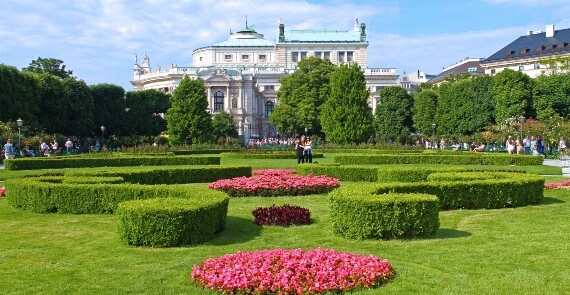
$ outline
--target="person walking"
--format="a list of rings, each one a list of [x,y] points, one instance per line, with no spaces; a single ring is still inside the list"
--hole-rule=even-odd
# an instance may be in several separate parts
[[[509,154],[514,154],[515,148],[515,142],[513,141],[512,136],[508,136],[508,140],[506,142],[505,147]]]
[[[6,143],[3,148],[4,154],[5,159],[14,159],[15,157],[15,150],[11,139],[8,139]]]
[[[68,155],[71,155],[73,148],[74,145],[70,138],[69,137],[65,143],[66,150],[66,154]]]
[[[523,141],[520,136],[517,136],[517,138],[515,142],[516,146],[516,149],[517,155],[521,155],[523,151],[523,147],[524,145]]]

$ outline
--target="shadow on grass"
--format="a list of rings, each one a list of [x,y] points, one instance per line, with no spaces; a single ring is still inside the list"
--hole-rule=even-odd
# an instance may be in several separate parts
[[[237,244],[249,241],[260,235],[262,228],[254,223],[253,220],[240,217],[232,216],[227,215],[226,224],[224,230],[217,234],[215,239],[206,244],[213,245],[226,245]]]
[[[543,198],[540,204],[538,205],[548,205],[555,204],[566,203],[562,200],[557,198],[551,197],[543,197]]]
[[[448,228],[440,228],[437,233],[435,237],[435,238],[442,239],[459,238],[471,236],[471,233],[464,231],[457,230]]]

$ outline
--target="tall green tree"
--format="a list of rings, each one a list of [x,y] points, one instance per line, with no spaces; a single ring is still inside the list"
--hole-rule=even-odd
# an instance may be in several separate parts
[[[381,103],[376,107],[375,126],[377,139],[387,140],[386,139],[396,140],[399,135],[406,135],[410,133],[412,125],[412,115],[411,111],[413,102],[411,97],[406,90],[400,87],[393,86],[384,88],[380,91],[380,95]]]
[[[38,127],[38,123],[37,116],[40,111],[40,99],[37,80],[35,74],[18,71],[15,67],[0,64],[0,105],[2,109],[0,113],[0,122],[16,121],[19,117],[24,120],[26,127],[33,126]]]
[[[93,116],[95,125],[91,127],[95,134],[101,133],[100,126],[105,126],[106,130],[105,133],[108,134],[122,135],[128,133],[125,119],[125,91],[121,86],[103,83],[105,84],[90,85],[90,89],[94,105],[94,114]]]
[[[62,81],[65,94],[67,98],[68,105],[67,116],[67,125],[64,134],[68,135],[85,136],[89,135],[93,131],[94,123],[93,117],[94,111],[94,105],[89,86],[82,80],[78,80],[74,78],[66,78]]]
[[[414,96],[413,109],[412,107],[413,119],[413,125],[416,131],[417,132],[423,134],[431,134],[432,130],[432,125],[435,121],[435,114],[437,106],[438,95],[435,91],[431,90],[425,90],[425,88],[422,92],[418,93]]]
[[[495,123],[495,103],[493,99],[493,77],[488,75],[483,75],[472,78],[473,95],[474,107],[473,112],[475,115],[473,118],[473,126],[474,132],[482,130],[487,126]]]
[[[224,111],[214,114],[212,121],[213,128],[214,138],[216,142],[221,138],[231,137],[236,138],[238,137],[237,127],[235,122],[230,114]]]
[[[166,130],[166,120],[162,117],[167,111],[170,105],[169,95],[157,90],[151,89],[150,90],[138,91],[131,91],[126,94],[125,105],[125,114],[127,134],[155,136]]]
[[[505,69],[493,77],[493,87],[492,92],[495,105],[495,119],[497,123],[505,122],[506,119],[511,118],[516,118],[523,114],[524,114],[528,117],[532,116],[534,112],[532,101],[532,82],[529,77],[529,76],[519,71],[515,71],[510,69]]]
[[[72,77],[73,72],[66,70],[66,66],[63,64],[63,60],[52,58],[44,58],[38,57],[38,59],[32,61],[29,66],[22,69],[24,71],[34,72],[39,74],[46,73],[62,78],[68,78]]]
[[[331,73],[335,70],[335,66],[328,60],[314,57],[310,57],[299,62],[297,70],[292,74],[286,76],[281,79],[281,85],[277,93],[279,103],[270,117],[271,122],[275,127],[283,133],[303,133],[305,128],[308,128],[310,134],[322,134],[322,129],[320,121],[320,107],[326,100],[330,92],[329,82]]]
[[[180,83],[170,98],[171,106],[168,110],[166,116],[169,137],[169,141],[173,144],[190,144],[211,142],[213,135],[213,131],[211,115],[206,112],[208,105],[203,80],[199,79],[193,80],[186,76]]]
[[[365,142],[371,137],[373,130],[373,118],[372,111],[368,103],[369,90],[367,90],[365,78],[359,66],[355,64],[348,65],[344,64],[337,68],[330,76],[330,84],[331,90],[329,98],[322,106],[321,121],[322,127],[328,141],[341,144],[350,143],[360,143]]]
[[[38,85],[38,90],[40,97],[40,108],[41,110],[37,115],[39,123],[47,133],[64,133],[66,130],[68,120],[68,103],[63,84],[61,78],[47,73],[35,75]]]
[[[533,89],[534,105],[537,114],[537,118],[543,121],[555,117],[567,117],[570,113],[570,74],[565,73],[563,74],[541,75],[536,78],[536,82]]]

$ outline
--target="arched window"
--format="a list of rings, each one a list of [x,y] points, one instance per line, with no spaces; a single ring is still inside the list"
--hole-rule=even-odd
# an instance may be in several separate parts
[[[265,117],[269,117],[273,112],[274,110],[274,103],[271,101],[267,101],[265,104]]]
[[[219,91],[216,91],[214,95],[214,111],[217,112],[222,111],[224,108],[224,96],[223,92]]]

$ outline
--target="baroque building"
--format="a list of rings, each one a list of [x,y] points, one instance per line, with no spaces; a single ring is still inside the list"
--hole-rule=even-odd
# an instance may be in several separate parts
[[[251,26],[246,25],[244,29],[230,34],[227,40],[193,50],[192,66],[179,66],[172,63],[169,68],[152,69],[149,57],[145,55],[140,64],[136,54],[133,68],[134,76],[131,82],[135,90],[157,89],[171,94],[185,76],[189,76],[194,79],[199,78],[204,80],[208,102],[208,111],[213,114],[224,111],[232,115],[237,125],[240,141],[247,142],[251,139],[278,136],[278,132],[268,119],[278,102],[276,95],[280,85],[279,80],[284,76],[294,72],[299,61],[312,56],[327,59],[336,65],[356,62],[362,67],[370,93],[369,102],[374,111],[380,100],[379,90],[388,86],[398,86],[398,75],[395,68],[371,68],[367,67],[368,55],[368,43],[366,35],[366,25],[355,19],[353,29],[344,31],[334,30],[285,30],[285,25],[279,22],[278,31],[273,41],[266,39]]]

